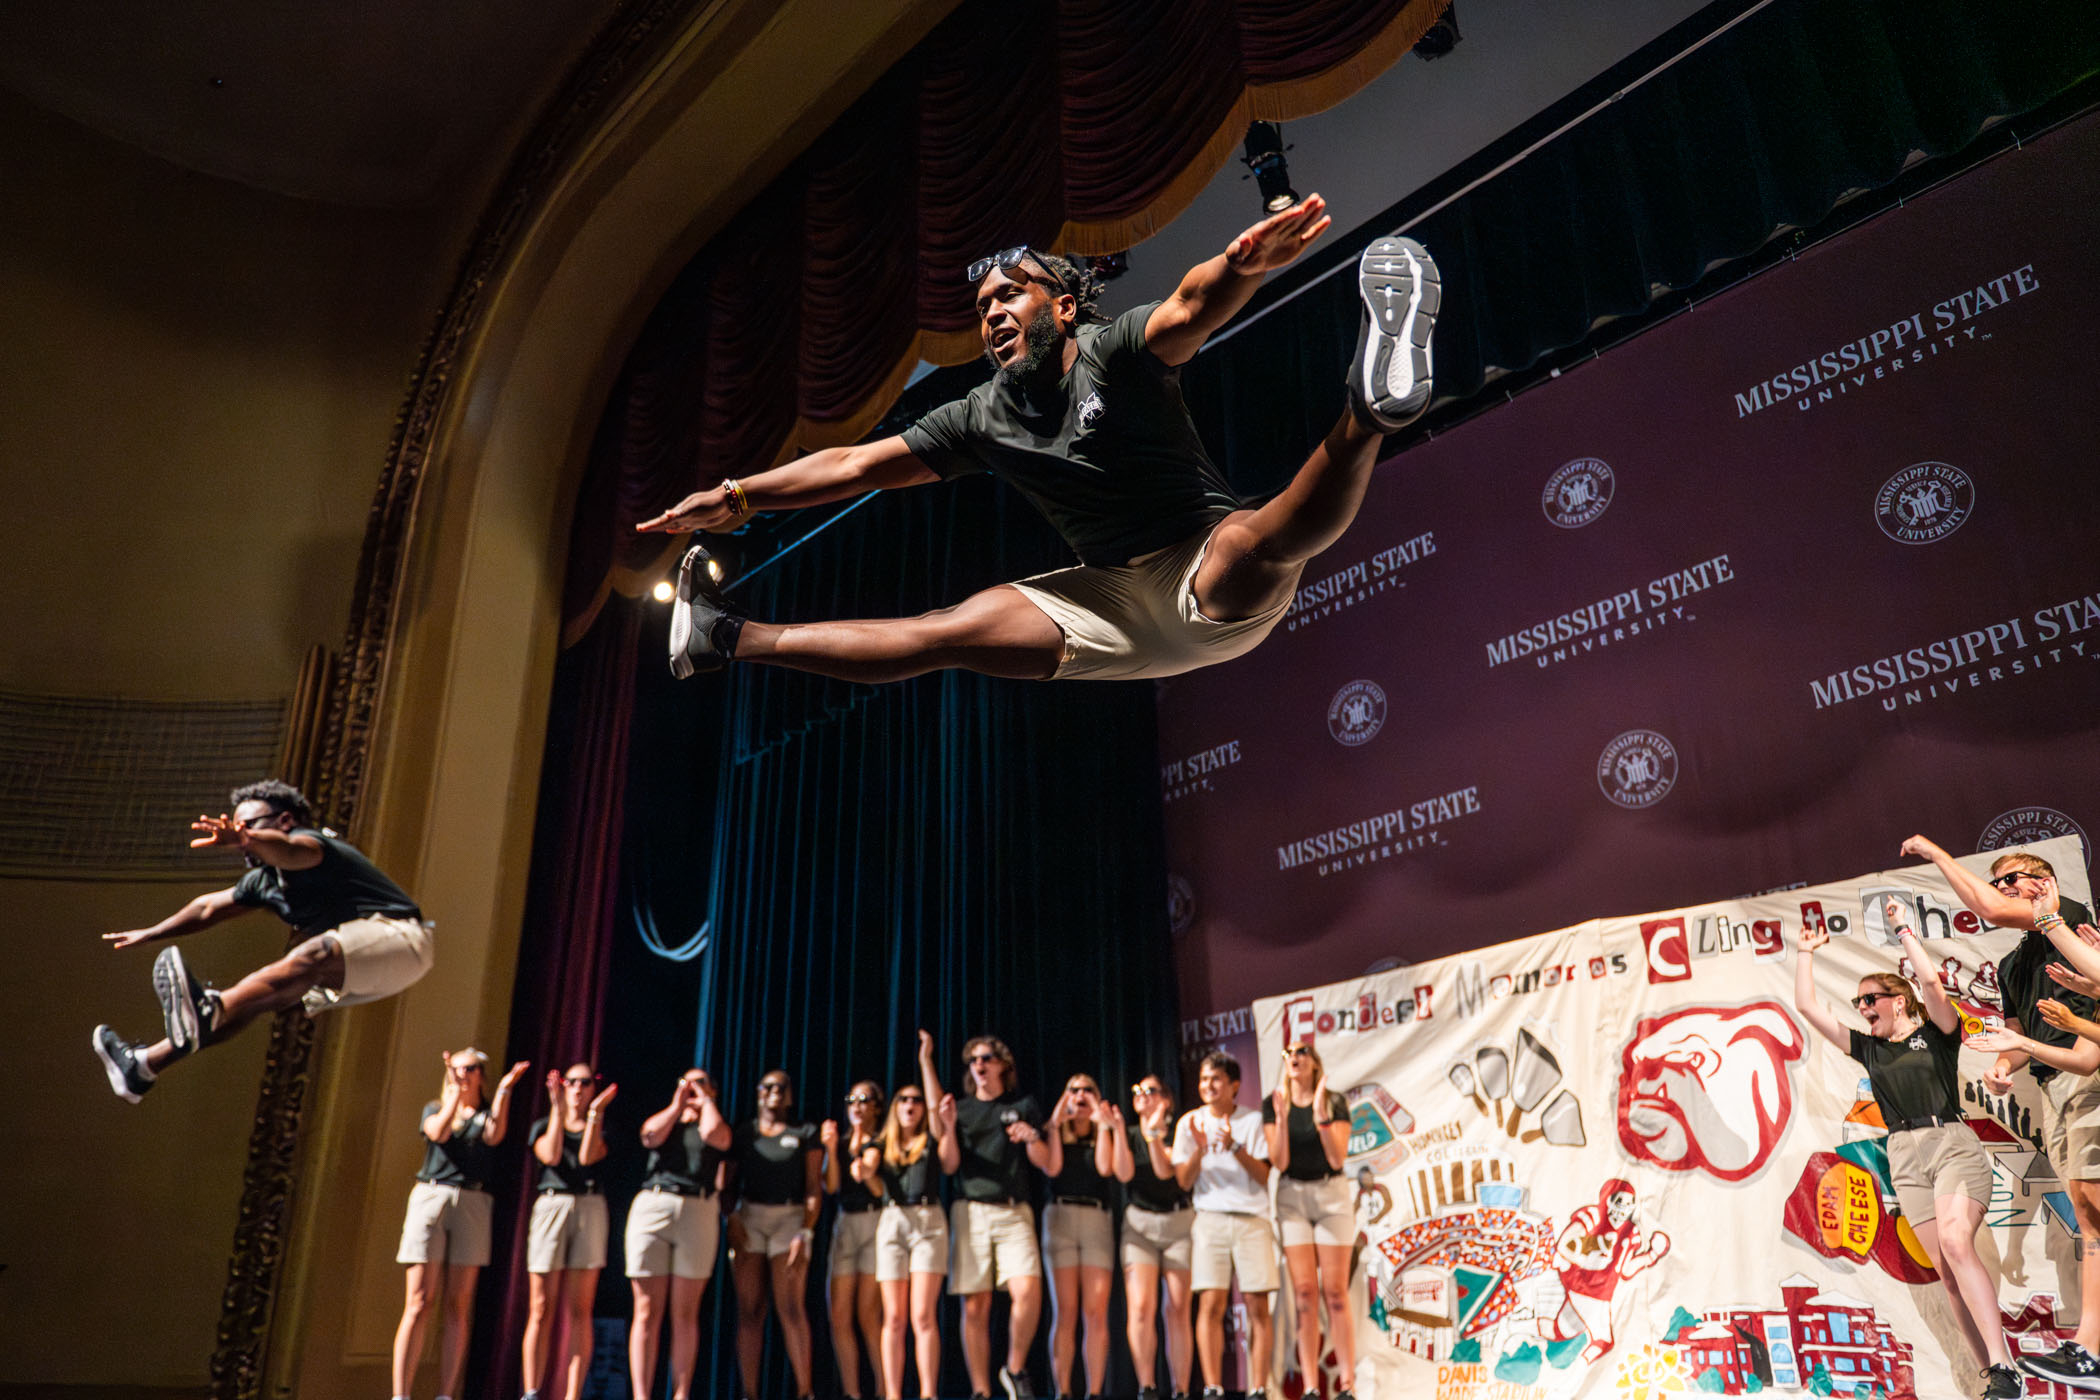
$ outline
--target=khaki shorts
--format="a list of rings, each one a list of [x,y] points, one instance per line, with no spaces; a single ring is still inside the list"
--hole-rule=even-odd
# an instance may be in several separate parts
[[[1992,1193],[1992,1173],[1987,1154],[1978,1136],[1963,1122],[1893,1132],[1886,1141],[1891,1180],[1903,1215],[1914,1228],[1935,1218],[1937,1198],[1963,1195],[1987,1207]]]
[[[1026,1204],[997,1204],[959,1199],[952,1205],[951,1226],[952,1259],[949,1290],[954,1295],[970,1295],[1008,1286],[1016,1277],[1040,1277],[1041,1268],[1032,1207]]]
[[[1242,1293],[1272,1293],[1279,1287],[1274,1238],[1268,1218],[1252,1214],[1196,1210],[1192,1233],[1191,1285],[1194,1292],[1228,1289],[1236,1272]]]
[[[1043,1247],[1052,1269],[1081,1268],[1114,1269],[1116,1260],[1114,1222],[1108,1210],[1102,1206],[1053,1201],[1045,1208],[1043,1228]]]
[[[713,1196],[689,1196],[650,1187],[637,1193],[630,1208],[624,1231],[625,1271],[630,1278],[674,1277],[707,1281],[714,1271],[720,1235],[719,1201]]]
[[[397,1259],[402,1264],[443,1264],[451,1266],[487,1266],[491,1256],[492,1199],[486,1191],[419,1181],[411,1193]]]
[[[1254,649],[1284,616],[1292,600],[1288,596],[1258,616],[1221,622],[1202,615],[1192,587],[1216,526],[1122,566],[1080,566],[1039,575],[1012,585],[1059,625],[1064,637],[1063,655],[1053,678],[1111,680],[1169,676],[1226,661]]]
[[[431,970],[434,956],[430,924],[413,919],[373,916],[350,921],[327,932],[339,948],[345,964],[342,989],[309,988],[301,1002],[309,1017],[326,1010],[379,1000],[402,992]]]
[[[877,1209],[848,1213],[842,1210],[835,1217],[830,1246],[828,1273],[833,1276],[857,1274],[877,1277],[878,1254],[877,1237],[880,1213]]]
[[[1359,1232],[1355,1212],[1355,1189],[1346,1177],[1338,1175],[1318,1181],[1302,1181],[1285,1175],[1279,1179],[1275,1201],[1276,1220],[1283,1245],[1287,1248],[1303,1245],[1338,1246],[1353,1246]]]
[[[787,1254],[798,1237],[804,1243],[806,1253],[812,1242],[805,1220],[805,1209],[800,1203],[773,1204],[745,1201],[738,1206],[736,1213],[745,1239],[745,1251],[770,1258]]]
[[[2060,1072],[2041,1086],[2047,1108],[2044,1125],[2045,1151],[2060,1180],[2100,1181],[2100,1076],[2077,1076]]]
[[[906,1206],[889,1204],[878,1213],[875,1278],[884,1282],[903,1280],[914,1274],[943,1275],[947,1272],[949,1225],[940,1205],[931,1203]]]
[[[567,1270],[601,1270],[606,1263],[609,1237],[609,1218],[606,1201],[602,1196],[549,1192],[538,1195],[530,1216],[528,1239],[528,1273],[543,1274]]]
[[[1130,1205],[1124,1212],[1121,1246],[1121,1258],[1124,1269],[1145,1263],[1165,1271],[1188,1273],[1191,1267],[1192,1237],[1194,1211],[1187,1207],[1171,1212],[1155,1212]]]

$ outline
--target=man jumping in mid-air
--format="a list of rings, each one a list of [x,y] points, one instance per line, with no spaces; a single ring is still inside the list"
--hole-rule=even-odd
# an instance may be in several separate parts
[[[1238,235],[1225,252],[1189,271],[1171,297],[1107,321],[1095,310],[1095,282],[1067,260],[1022,245],[982,259],[968,269],[993,380],[888,439],[824,451],[695,493],[636,528],[671,533],[733,529],[756,511],[800,508],[983,470],[1009,480],[1050,520],[1076,552],[1081,565],[983,591],[950,608],[911,618],[781,625],[743,617],[712,584],[705,549],[695,544],[681,564],[670,634],[670,667],[680,677],[735,659],[878,683],[952,667],[1012,678],[1123,679],[1174,674],[1234,658],[1256,647],[1288,610],[1305,563],[1339,539],[1362,503],[1381,440],[1424,410],[1431,394],[1430,334],[1441,297],[1437,269],[1411,238],[1381,237],[1361,256],[1358,281],[1365,310],[1344,414],[1282,492],[1258,508],[1243,508],[1207,457],[1181,398],[1178,369],[1247,302],[1265,274],[1288,265],[1331,224],[1317,194]]]

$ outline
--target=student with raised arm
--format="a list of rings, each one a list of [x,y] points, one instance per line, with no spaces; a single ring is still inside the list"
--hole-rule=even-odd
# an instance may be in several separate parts
[[[639,1140],[649,1154],[642,1186],[630,1207],[624,1238],[626,1266],[633,1294],[633,1316],[629,1337],[629,1369],[634,1396],[653,1396],[657,1362],[667,1303],[671,1327],[672,1400],[689,1400],[699,1345],[699,1313],[717,1258],[720,1230],[718,1195],[722,1165],[732,1139],[731,1128],[720,1111],[709,1072],[696,1066],[682,1073],[670,1103],[643,1123]]]
[[[598,1079],[591,1064],[580,1062],[561,1073],[549,1071],[550,1113],[531,1127],[532,1151],[541,1168],[528,1233],[528,1317],[522,1340],[525,1400],[539,1400],[545,1375],[549,1334],[557,1312],[565,1322],[565,1345],[559,1383],[549,1400],[578,1400],[589,1369],[593,1340],[591,1319],[599,1275],[606,1261],[610,1221],[596,1170],[608,1153],[602,1125],[604,1110],[618,1092],[615,1084],[597,1092]]]
[[[955,1098],[944,1093],[937,1073],[931,1034],[919,1031],[919,1082],[898,1087],[879,1141],[855,1164],[863,1181],[873,1181],[883,1202],[877,1229],[876,1275],[883,1305],[882,1371],[885,1400],[902,1400],[907,1324],[914,1340],[920,1397],[938,1394],[940,1339],[937,1309],[949,1251],[949,1230],[937,1190],[941,1176],[954,1171],[960,1163]]]
[[[1224,1391],[1224,1319],[1235,1274],[1243,1296],[1248,1324],[1247,1400],[1265,1400],[1273,1347],[1272,1297],[1279,1284],[1266,1185],[1271,1168],[1260,1113],[1236,1105],[1241,1079],[1238,1062],[1224,1051],[1213,1051],[1202,1059],[1197,1082],[1202,1106],[1182,1116],[1171,1158],[1179,1185],[1191,1191],[1196,1214],[1192,1231],[1192,1284],[1197,1298],[1196,1343],[1203,1373],[1205,1400],[1220,1400]]]
[[[1983,1082],[1993,1093],[2009,1093],[2012,1074],[2025,1065],[2043,1092],[2044,1149],[2069,1195],[2080,1226],[2080,1317],[2075,1336],[2052,1353],[2020,1355],[2018,1365],[2033,1375],[2081,1390],[2100,1391],[2100,1244],[2100,1082],[2091,1077],[2100,1063],[2100,1043],[2081,1039],[2061,1022],[2093,1016],[2093,1000],[2067,988],[2058,993],[2047,968],[2059,953],[2089,977],[2100,968],[2066,924],[2092,922],[2090,909],[2058,896],[2053,868],[2046,860],[2025,851],[2010,851],[1993,861],[1988,879],[1973,874],[1926,837],[1915,835],[1903,842],[1900,853],[1930,860],[1966,907],[1991,924],[2027,931],[2019,944],[1996,963],[2006,1030],[1972,1038],[1971,1046],[1997,1055]]]
[[[955,1172],[956,1197],[951,1208],[951,1292],[962,1300],[963,1348],[973,1396],[990,1396],[993,1382],[991,1325],[993,1294],[1002,1288],[1010,1297],[1007,1358],[995,1376],[1008,1400],[1035,1400],[1026,1360],[1040,1319],[1043,1292],[1040,1254],[1029,1196],[1029,1167],[1055,1177],[1062,1164],[1062,1147],[1055,1133],[1046,1133],[1037,1101],[1018,1090],[1013,1053],[1000,1038],[980,1034],[964,1046],[965,1083],[956,1105],[955,1135],[960,1149]]]
[[[1126,1288],[1126,1329],[1133,1366],[1139,1382],[1139,1400],[1162,1400],[1159,1372],[1159,1319],[1164,1316],[1169,1376],[1174,1400],[1183,1400],[1188,1389],[1192,1358],[1190,1298],[1193,1211],[1189,1194],[1180,1184],[1170,1157],[1175,1103],[1160,1076],[1148,1073],[1131,1089],[1139,1142],[1132,1144],[1123,1130],[1115,1132],[1113,1173],[1126,1186],[1121,1252]],[[1159,1306],[1162,1288],[1167,1302],[1163,1314]]]
[[[1933,975],[1924,971],[1918,988],[1893,972],[1863,975],[1851,1003],[1868,1024],[1866,1032],[1844,1026],[1814,992],[1813,956],[1829,939],[1827,932],[1812,928],[1801,935],[1796,961],[1795,1002],[1803,1018],[1829,1041],[1865,1067],[1886,1126],[1889,1171],[1901,1210],[1940,1275],[1957,1323],[1982,1370],[1986,1400],[2015,1400],[2025,1383],[2011,1363],[1997,1304],[1997,1286],[1973,1247],[1993,1188],[1988,1156],[1960,1108],[1960,1016]],[[1931,968],[1913,929],[1904,924],[1901,904],[1890,898],[1885,911],[1914,969]]]

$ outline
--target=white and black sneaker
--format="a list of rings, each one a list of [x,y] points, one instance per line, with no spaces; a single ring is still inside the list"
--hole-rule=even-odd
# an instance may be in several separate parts
[[[152,1088],[155,1079],[141,1062],[136,1047],[127,1042],[108,1025],[98,1025],[91,1035],[91,1047],[105,1069],[114,1092],[127,1102],[136,1103]]]
[[[1025,1370],[1017,1372],[1002,1365],[998,1374],[999,1382],[1008,1400],[1035,1400],[1035,1394]]]
[[[1360,257],[1359,284],[1364,314],[1349,382],[1350,395],[1359,417],[1382,432],[1392,433],[1419,416],[1428,406],[1432,391],[1432,334],[1441,299],[1441,282],[1436,265],[1424,247],[1412,238],[1397,236],[1377,239]]]
[[[2038,1354],[2023,1354],[2016,1358],[2020,1368],[2037,1377],[2076,1390],[2100,1393],[2100,1362],[2087,1349],[2073,1341],[2066,1341],[2053,1352]]]
[[[163,1011],[166,1036],[178,1056],[189,1054],[201,1045],[204,1031],[202,1003],[206,997],[202,985],[189,974],[178,948],[170,946],[160,953],[153,966],[153,987]]]
[[[743,619],[717,587],[708,566],[713,562],[704,547],[695,543],[687,552],[680,563],[669,629],[669,664],[673,675],[681,680],[701,671],[720,669],[731,656]]]

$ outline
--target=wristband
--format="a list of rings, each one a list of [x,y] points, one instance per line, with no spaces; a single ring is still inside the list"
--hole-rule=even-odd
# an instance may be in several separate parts
[[[747,519],[754,513],[748,496],[737,480],[724,478],[723,485],[726,501],[735,515],[741,519]]]

